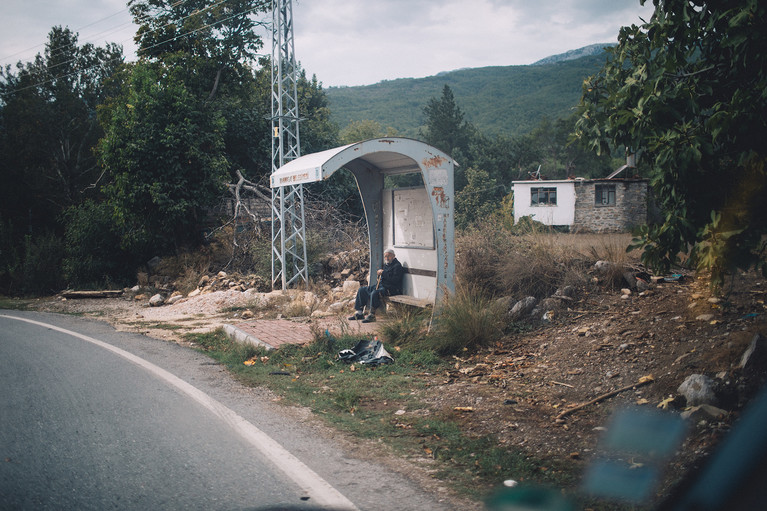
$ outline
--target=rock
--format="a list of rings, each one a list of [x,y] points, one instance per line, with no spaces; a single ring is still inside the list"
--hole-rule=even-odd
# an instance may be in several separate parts
[[[537,303],[537,298],[529,296],[517,302],[508,313],[509,317],[512,321],[517,320],[523,318],[527,316],[532,312],[535,307]]]
[[[560,297],[575,298],[578,291],[576,287],[571,285],[567,285],[562,288],[557,289],[554,296]]]
[[[131,292],[138,293],[140,290],[141,289],[139,285],[137,285],[131,288],[130,289]]]
[[[623,275],[623,279],[631,290],[633,290],[637,288],[637,280],[635,276],[632,272],[624,272]]]
[[[210,281],[210,277],[207,275],[203,275],[200,279],[198,283],[198,287],[201,288],[207,285]]]
[[[346,268],[348,269],[344,269],[341,273],[340,271],[341,278],[346,279],[351,275],[352,271],[353,270]]]
[[[608,261],[599,260],[594,264],[594,269],[601,274],[605,274],[614,268],[615,264]]]
[[[201,294],[201,290],[202,289],[198,288],[189,293],[188,296],[188,297],[192,298],[191,297],[199,296],[197,295]]]
[[[622,288],[621,290],[621,294],[625,296],[630,296],[632,293],[631,289],[626,288]]]
[[[221,279],[225,279],[227,277],[227,273],[223,271],[219,271],[217,274],[217,278]]]
[[[683,419],[691,419],[697,422],[698,421],[708,419],[720,419],[725,417],[728,413],[727,411],[708,404],[697,405],[689,409],[684,411],[680,414]]]
[[[516,302],[514,298],[510,296],[504,296],[496,299],[496,303],[499,311],[503,313],[508,313]]]
[[[148,274],[143,272],[139,272],[138,274],[137,272],[137,279],[139,286],[144,287],[148,286],[149,282],[149,278]]]
[[[697,315],[696,320],[707,322],[710,321],[714,318],[714,315],[712,314],[702,314],[698,316]]]
[[[249,319],[254,317],[254,314],[251,310],[247,310],[247,309],[242,312],[241,317],[243,319]]]
[[[348,302],[346,301],[340,301],[332,304],[328,307],[328,311],[332,313],[338,313],[344,310],[347,306]]]
[[[678,387],[677,391],[686,398],[687,406],[709,405],[713,405],[717,400],[714,390],[714,381],[710,378],[704,375],[698,374],[693,374],[686,378],[684,382]]]
[[[166,302],[166,304],[171,305],[172,305],[179,302],[180,301],[184,300],[184,299],[183,295],[174,293]]]
[[[637,279],[636,282],[636,288],[640,293],[648,291],[650,288],[650,284],[646,281],[642,279]]]
[[[556,310],[560,308],[563,303],[557,298],[550,297],[543,300],[536,307],[545,312],[548,311],[552,311]]]
[[[146,299],[147,297],[147,296],[143,294],[139,294],[134,297],[135,302],[136,301],[141,301]]]
[[[152,296],[149,301],[149,305],[153,307],[162,306],[165,302],[165,298],[159,293]]]
[[[360,287],[360,283],[355,280],[345,280],[343,283],[343,292],[349,294],[356,293]]]
[[[152,272],[159,266],[161,262],[161,258],[158,256],[156,256],[152,258],[146,263],[149,270]]]
[[[756,365],[764,365],[767,360],[767,338],[757,333],[752,340],[749,346],[743,354],[738,368],[743,369],[750,368]]]

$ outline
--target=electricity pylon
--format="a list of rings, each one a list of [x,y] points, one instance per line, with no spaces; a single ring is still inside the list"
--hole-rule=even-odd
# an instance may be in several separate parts
[[[272,92],[272,174],[287,162],[300,157],[299,121],[297,97],[297,70],[294,47],[292,7],[292,0],[272,0],[272,47],[271,70]],[[301,282],[308,284],[307,262],[305,236],[305,218],[303,204],[303,185],[290,185],[272,189],[272,289],[279,287],[284,290]]]

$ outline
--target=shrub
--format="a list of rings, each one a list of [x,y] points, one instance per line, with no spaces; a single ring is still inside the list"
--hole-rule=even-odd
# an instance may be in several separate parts
[[[502,284],[499,280],[500,265],[509,254],[515,250],[516,240],[496,222],[486,221],[475,227],[464,231],[456,236],[456,280],[460,283],[470,284],[484,289],[491,295],[502,294],[503,288]]]
[[[119,237],[113,229],[110,207],[107,203],[97,203],[89,200],[79,205],[70,208],[65,212],[66,226],[64,240],[65,256],[63,262],[63,274],[69,286],[76,287],[95,287],[103,285],[114,280],[127,282],[131,275],[134,265],[129,262],[126,253],[120,249]]]
[[[62,240],[50,232],[37,237],[25,236],[25,253],[24,257],[22,289],[24,294],[31,295],[38,295],[58,292],[62,289],[64,282],[61,267],[64,251]]]
[[[489,345],[499,340],[503,336],[504,317],[498,303],[477,286],[460,286],[455,294],[446,299],[439,311],[439,315],[435,318],[433,332],[426,338],[426,345],[441,355],[448,355],[458,353],[464,350],[473,351],[480,347]]]

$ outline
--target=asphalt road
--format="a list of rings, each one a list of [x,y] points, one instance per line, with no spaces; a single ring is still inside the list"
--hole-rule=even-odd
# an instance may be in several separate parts
[[[451,508],[444,500],[424,492],[403,476],[345,451],[320,432],[315,423],[273,403],[267,392],[240,386],[209,358],[185,347],[135,334],[117,332],[104,323],[51,314],[0,311],[0,509],[405,509],[422,510]]]

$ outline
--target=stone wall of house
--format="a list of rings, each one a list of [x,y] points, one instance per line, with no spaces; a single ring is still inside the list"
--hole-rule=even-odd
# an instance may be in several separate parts
[[[647,180],[627,180],[613,179],[611,180],[588,180],[575,182],[575,192],[576,196],[574,221],[572,230],[576,232],[625,232],[647,222],[648,186]],[[605,206],[595,204],[595,188],[596,184],[614,184],[616,194],[615,205]]]

